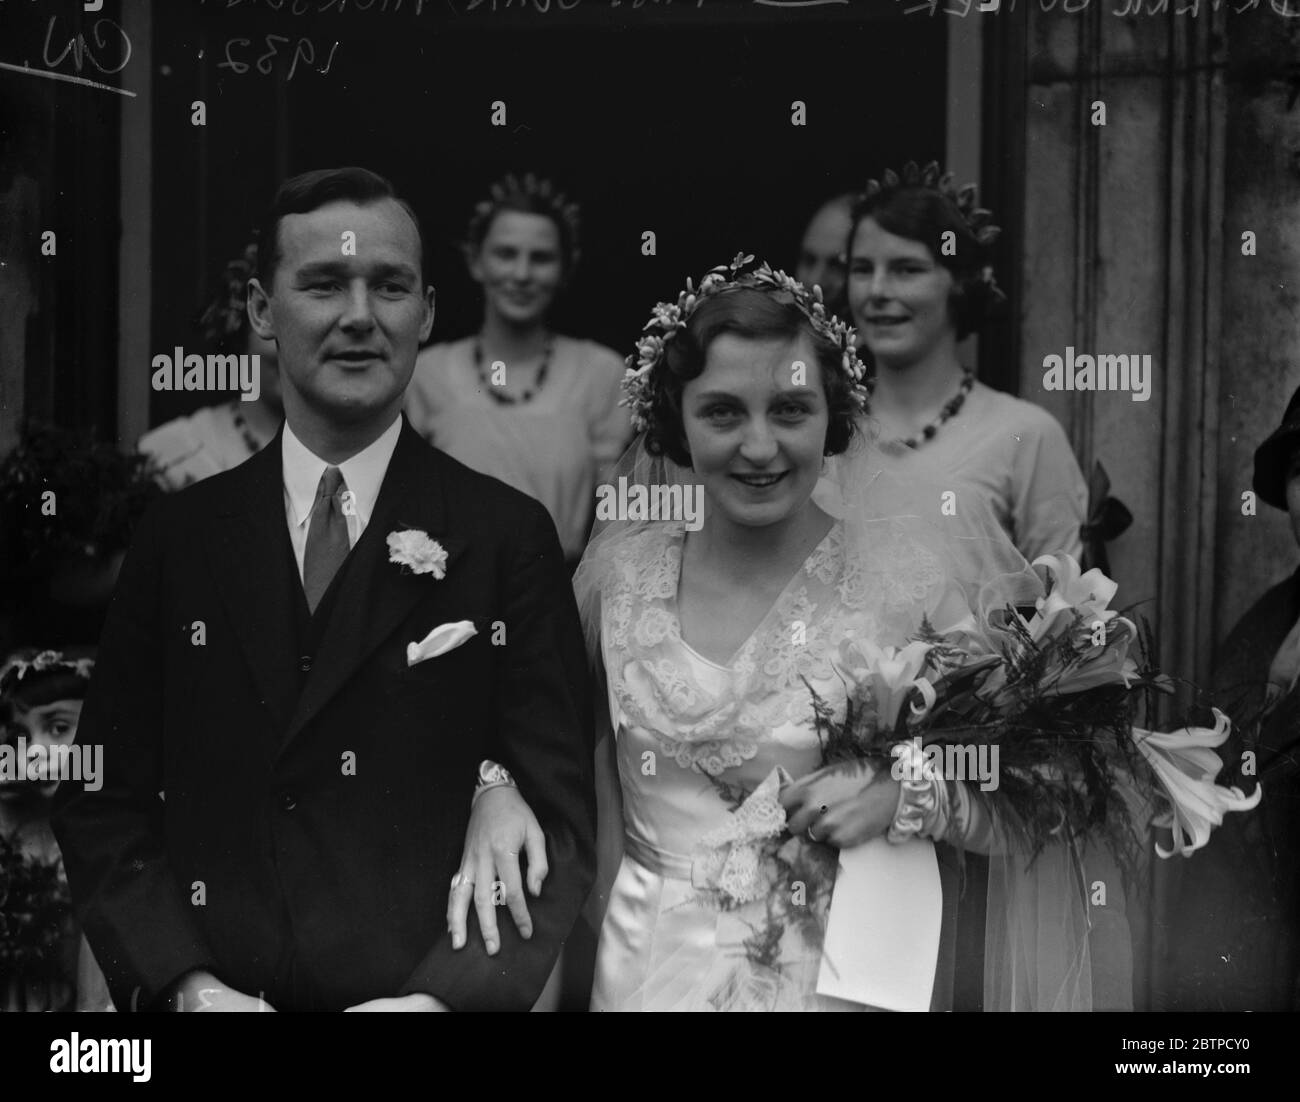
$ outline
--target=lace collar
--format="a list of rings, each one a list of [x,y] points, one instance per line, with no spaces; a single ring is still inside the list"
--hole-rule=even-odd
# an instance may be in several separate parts
[[[892,544],[848,552],[842,525],[837,521],[788,582],[775,603],[726,668],[703,659],[683,642],[676,606],[684,533],[681,521],[647,525],[627,535],[615,551],[602,598],[604,656],[612,690],[625,722],[650,732],[679,765],[716,775],[753,757],[775,727],[791,722],[811,724],[811,702],[805,682],[835,682],[840,644],[851,634],[876,634],[878,625],[875,607],[912,606],[942,580],[936,560],[917,546]]]

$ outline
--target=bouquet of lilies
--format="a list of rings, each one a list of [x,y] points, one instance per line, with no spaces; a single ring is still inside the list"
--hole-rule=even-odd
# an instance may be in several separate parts
[[[1136,722],[1172,684],[1145,659],[1152,648],[1132,620],[1109,608],[1118,586],[1097,569],[1082,572],[1070,555],[1052,555],[1034,560],[1048,575],[1047,591],[1031,607],[1016,607],[998,581],[986,586],[976,609],[963,600],[946,602],[901,648],[850,635],[841,641],[834,664],[849,689],[843,718],[808,685],[824,765],[853,759],[898,772],[903,764],[952,779],[975,780],[961,765],[993,761],[992,774],[980,776],[978,799],[988,797],[988,808],[1007,840],[1035,855],[1050,843],[1101,833],[1130,872],[1138,859],[1147,824],[1171,831],[1173,846],[1154,845],[1159,856],[1189,855],[1204,844],[1227,812],[1253,809],[1262,795],[1215,783],[1224,766],[1216,751],[1232,733],[1229,718],[1215,708],[1212,728],[1185,726],[1170,732],[1151,731]],[[730,912],[759,906],[741,951],[752,974],[775,984],[787,954],[819,948],[837,861],[832,850],[788,834],[778,791],[787,778],[776,770],[751,792],[711,776],[709,780],[734,811],[729,820],[700,841],[691,874],[699,898]]]
[[[1232,732],[1229,718],[1215,708],[1213,728],[1187,726],[1168,732],[1148,730],[1135,722],[1155,693],[1171,691],[1171,683],[1145,660],[1150,647],[1130,620],[1108,607],[1118,585],[1095,568],[1084,573],[1069,555],[1047,555],[1033,561],[1048,572],[1049,586],[1031,611],[1007,604],[966,608],[943,623],[924,622],[918,635],[901,647],[882,647],[866,639],[845,638],[836,663],[850,688],[848,711],[840,723],[814,691],[814,718],[827,762],[849,758],[900,759],[903,747],[914,747],[927,768],[971,760],[980,752],[997,763],[997,777],[979,787],[999,789],[995,808],[1002,826],[1037,850],[1064,830],[1079,836],[1099,828],[1117,842],[1117,853],[1131,853],[1134,808],[1155,804],[1151,825],[1171,830],[1173,847],[1155,846],[1159,856],[1189,855],[1204,844],[1227,812],[1253,809],[1262,795],[1215,783],[1224,763],[1215,752]]]

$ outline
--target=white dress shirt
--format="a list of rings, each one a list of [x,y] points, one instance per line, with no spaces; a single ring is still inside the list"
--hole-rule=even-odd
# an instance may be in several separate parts
[[[401,430],[400,414],[381,435],[363,450],[339,464],[330,464],[313,453],[298,439],[286,421],[282,438],[283,487],[287,523],[300,577],[303,577],[305,553],[310,520],[321,478],[327,466],[339,466],[346,489],[352,496],[352,507],[344,506],[350,548],[355,546],[365,529],[373,510]]]

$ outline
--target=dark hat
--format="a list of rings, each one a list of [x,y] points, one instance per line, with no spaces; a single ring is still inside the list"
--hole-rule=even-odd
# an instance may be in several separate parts
[[[1287,509],[1286,497],[1287,467],[1296,448],[1300,443],[1300,387],[1292,396],[1284,414],[1280,427],[1259,446],[1255,452],[1253,486],[1256,493],[1262,500],[1280,509]]]

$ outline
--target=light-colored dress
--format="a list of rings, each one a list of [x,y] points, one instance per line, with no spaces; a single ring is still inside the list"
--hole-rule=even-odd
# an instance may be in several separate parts
[[[581,555],[591,522],[597,473],[620,456],[632,434],[628,411],[617,404],[625,366],[615,352],[596,343],[556,335],[547,378],[530,402],[498,403],[487,390],[474,361],[474,338],[431,346],[420,353],[406,397],[406,411],[414,428],[434,445],[475,470],[492,475],[543,503],[553,517],[566,558]]]
[[[241,464],[267,444],[271,437],[260,436],[243,417],[240,400],[203,408],[191,415],[174,419],[146,433],[139,441],[138,450],[152,458],[159,468],[158,480],[168,491],[174,491]]]
[[[976,382],[957,416],[946,422],[931,440],[914,449],[878,441],[876,454],[879,468],[899,476],[913,475],[955,490],[958,511],[963,490],[976,492],[991,510],[1021,553],[1031,562],[1040,555],[1064,552],[1080,560],[1083,550],[1081,527],[1087,515],[1088,487],[1062,426],[1049,412],[1034,404]],[[1087,881],[1112,884],[1108,905],[1092,913],[1093,1003],[1098,1010],[1132,1010],[1132,945],[1125,894],[1115,858],[1100,843],[1089,846],[1086,853]]]
[[[797,572],[759,626],[725,667],[702,657],[682,640],[676,602],[684,536],[682,523],[668,522],[631,530],[601,553],[610,555],[600,588],[601,643],[624,809],[624,853],[601,930],[592,1010],[830,1010],[863,1008],[816,994],[827,893],[834,877],[835,851],[796,838],[783,840],[776,865],[758,899],[731,909],[719,909],[712,891],[717,865],[701,842],[727,828],[740,793],[756,790],[778,767],[796,779],[823,765],[810,685],[842,721],[848,696],[841,647],[851,639],[904,641],[918,627],[922,609],[935,610],[945,590],[940,560],[912,542],[901,528],[884,529],[875,544],[850,552],[838,521]],[[791,888],[802,881],[809,887],[806,907],[793,900]]]
[[[957,491],[959,509],[961,489],[974,489],[989,506],[1017,548],[1029,562],[1040,555],[1064,551],[1078,559],[1082,552],[1081,526],[1086,518],[1088,488],[1063,428],[1051,414],[1035,404],[998,391],[976,381],[958,414],[942,425],[934,437],[914,449],[883,441],[876,442],[878,467],[900,477],[916,476]]]

